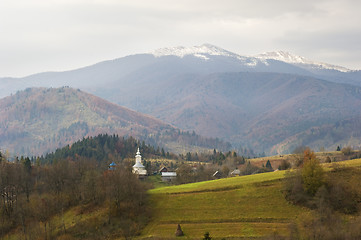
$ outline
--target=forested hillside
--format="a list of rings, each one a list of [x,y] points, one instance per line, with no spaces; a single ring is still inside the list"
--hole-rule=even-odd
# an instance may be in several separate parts
[[[0,100],[0,148],[19,155],[39,155],[53,151],[57,148],[65,146],[86,137],[101,134],[117,134],[123,136],[132,136],[143,140],[148,144],[160,146],[168,150],[180,153],[194,149],[201,149],[205,150],[215,148],[225,150],[230,149],[230,144],[217,139],[202,137],[194,133],[185,132],[170,125],[154,118],[111,103],[90,94],[70,88],[64,87],[56,89],[35,88],[26,90]]]
[[[241,155],[239,157],[236,152],[229,151],[224,153],[215,149],[213,151],[201,153],[193,152],[188,152],[185,154],[177,154],[164,150],[164,148],[155,147],[132,137],[121,137],[117,135],[100,134],[99,136],[84,138],[72,144],[56,150],[43,156],[31,158],[32,163],[36,165],[43,164],[50,164],[55,163],[59,160],[80,161],[87,160],[96,162],[105,170],[111,162],[121,163],[124,161],[129,161],[133,162],[138,147],[143,158],[143,162],[149,174],[158,171],[161,166],[167,166],[170,170],[175,170],[182,165],[188,165],[189,168],[185,169],[190,171],[185,174],[189,177],[185,182],[201,181],[201,178],[193,179],[192,181],[192,176],[199,175],[199,172],[194,172],[190,164],[205,169],[200,165],[207,165],[209,173],[206,179],[211,179],[213,173],[217,170],[222,168],[228,170],[222,176],[227,176],[230,170],[229,168],[233,168],[246,163],[246,158]],[[252,166],[252,170],[257,172],[270,171],[266,169],[262,169]],[[161,165],[156,161],[152,160],[162,160]],[[185,179],[178,181],[183,183]],[[252,174],[249,170],[247,174]]]
[[[123,93],[114,97],[128,106],[153,115],[160,119],[186,130],[196,129],[197,133],[211,137],[217,137],[228,140],[236,147],[249,147],[260,153],[264,151],[268,154],[290,153],[299,145],[309,146],[314,149],[322,147],[331,150],[336,146],[350,143],[355,147],[359,146],[361,142],[353,137],[358,128],[344,128],[342,139],[337,137],[325,138],[313,134],[312,128],[317,129],[329,126],[329,130],[335,133],[339,131],[336,124],[351,119],[359,119],[361,104],[361,91],[360,87],[334,83],[307,76],[273,73],[235,72],[231,73],[218,73],[205,75],[191,74],[172,77],[172,81],[166,78],[145,86],[140,84],[132,90],[137,90],[145,93],[135,99],[123,89],[118,90]],[[151,75],[146,75],[143,80],[137,79],[135,75],[133,81],[151,81]],[[286,143],[281,148],[276,145]]]
[[[167,157],[171,158],[170,154],[176,157],[173,153],[165,152],[163,148],[160,149],[150,145],[146,145],[144,141],[140,142],[132,137],[125,138],[114,135],[103,134],[93,137],[84,138],[70,145],[60,148],[37,159],[41,163],[51,163],[59,159],[69,159],[75,161],[82,159],[88,159],[93,160],[101,164],[105,167],[112,161],[118,162],[122,162],[125,158],[129,158],[133,159],[138,148],[141,149],[142,156],[146,158]]]

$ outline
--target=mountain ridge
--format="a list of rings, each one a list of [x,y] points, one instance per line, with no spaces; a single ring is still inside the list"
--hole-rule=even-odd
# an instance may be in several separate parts
[[[267,52],[260,54],[254,56],[257,58],[266,60],[268,59],[272,59],[288,63],[294,64],[297,66],[302,66],[306,68],[307,69],[309,68],[320,69],[335,70],[341,72],[347,72],[356,71],[340,66],[334,65],[332,64],[319,62],[307,59],[304,57],[296,55],[293,54],[285,51],[276,51],[274,52]]]
[[[243,56],[229,51],[211,44],[202,44],[204,45],[189,47],[185,47],[181,46],[177,47],[164,48],[158,49],[150,53],[156,57],[173,56],[182,58],[190,55],[201,59],[206,61],[211,59],[206,56],[219,56],[235,58],[243,62],[250,67],[254,66],[260,63],[267,64],[267,62],[261,59],[259,60],[256,58],[248,56]]]
[[[175,47],[161,48],[149,53],[156,57],[171,56],[176,56],[182,58],[186,56],[191,55],[206,60],[210,59],[205,55],[216,56],[223,56],[236,58],[240,60],[243,60],[247,58],[254,59],[253,64],[249,64],[250,67],[258,64],[257,60],[267,65],[268,64],[267,60],[271,59],[292,64],[301,65],[299,66],[306,65],[310,66],[314,68],[323,69],[334,70],[344,72],[357,71],[355,70],[351,70],[345,67],[335,65],[307,59],[304,57],[293,54],[282,50],[262,53],[251,56],[252,55],[242,55],[232,52],[211,44],[206,43],[198,46],[187,47],[181,46]]]
[[[122,136],[132,136],[145,141],[149,144],[161,146],[169,150],[175,150],[168,147],[177,144],[185,151],[194,148],[206,150],[207,141],[213,143],[211,147],[219,145],[223,151],[226,145],[219,140],[214,140],[186,133],[171,125],[163,122],[149,115],[143,114],[109,102],[93,95],[67,87],[53,89],[41,88],[34,88],[26,90],[0,100],[0,145],[2,149],[6,149],[13,153],[31,155],[40,155],[44,153],[53,151],[57,148],[67,145],[86,137],[102,134],[116,134]],[[190,143],[197,141],[197,144]]]
[[[178,74],[197,73],[206,74],[220,72],[272,72],[296,74],[309,76],[323,79],[328,81],[361,86],[361,71],[356,70],[348,72],[341,72],[336,70],[315,68],[306,64],[300,65],[284,62],[278,60],[257,58],[257,56],[243,56],[223,49],[210,44],[203,44],[202,46],[166,48],[148,53],[139,54],[135,54],[111,60],[104,61],[88,66],[72,70],[61,72],[49,72],[32,74],[26,77],[18,78],[0,78],[0,98],[14,94],[18,91],[31,87],[55,87],[70,86],[73,88],[79,88],[85,91],[104,97],[98,93],[100,88],[106,88],[106,85],[128,78],[126,77],[140,71],[145,68],[158,65],[168,61],[174,63],[157,70],[167,71],[171,74]],[[166,54],[157,56],[153,54],[158,51],[167,53]],[[171,49],[176,49],[182,54],[173,54]],[[177,64],[177,68],[172,66]]]

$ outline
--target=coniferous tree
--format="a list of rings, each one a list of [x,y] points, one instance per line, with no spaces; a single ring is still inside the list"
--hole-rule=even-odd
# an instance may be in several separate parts
[[[270,170],[273,170],[272,166],[269,160],[268,160],[265,167]]]

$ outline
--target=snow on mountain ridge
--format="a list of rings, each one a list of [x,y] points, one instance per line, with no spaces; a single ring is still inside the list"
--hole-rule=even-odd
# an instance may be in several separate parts
[[[307,62],[307,61],[308,60],[303,57],[291,54],[292,53],[281,51],[277,51],[275,52],[268,52],[257,55],[255,57],[266,59],[272,59],[281,61],[289,63],[303,63],[303,64]]]
[[[241,61],[241,63],[250,67],[255,67],[258,63],[262,62],[264,64],[268,64],[266,60],[261,59],[253,57],[243,56],[226,50],[210,44],[204,44],[200,46],[186,47],[181,46],[177,47],[161,48],[150,53],[156,57],[171,56],[176,56],[182,58],[189,55],[202,59],[206,61],[210,59],[209,56],[223,56],[235,58]]]
[[[312,61],[300,56],[292,54],[288,52],[282,51],[278,51],[274,52],[267,52],[254,56],[257,58],[265,60],[270,59],[281,61],[292,64],[299,65],[304,65],[311,68],[315,69],[319,69],[336,70],[342,72],[348,72],[353,71],[342,66],[338,66],[326,63]]]
[[[218,56],[223,56],[238,57],[240,56],[236,54],[210,44],[204,44],[200,46],[186,47],[181,46],[177,47],[171,47],[158,49],[150,53],[157,57],[166,56],[172,56],[170,55],[177,56],[182,58],[185,56],[189,55],[193,55],[197,57],[203,58],[205,57],[203,54]]]
[[[267,65],[270,64],[266,61],[270,59],[280,61],[291,64],[308,69],[320,70],[324,69],[329,70],[334,70],[342,72],[348,72],[353,71],[342,66],[338,66],[326,63],[318,62],[309,60],[301,56],[295,55],[288,52],[282,51],[267,52],[253,56],[243,56],[226,50],[210,44],[202,44],[204,45],[189,47],[182,47],[184,46],[163,48],[154,51],[150,53],[156,57],[171,56],[176,56],[182,58],[186,56],[193,56],[201,59],[206,61],[210,60],[210,56],[220,56],[231,57],[240,60],[242,64],[250,67],[254,67],[260,63]]]

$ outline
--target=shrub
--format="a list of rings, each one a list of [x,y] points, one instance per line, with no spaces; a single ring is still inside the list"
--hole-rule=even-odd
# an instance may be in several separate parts
[[[289,161],[285,160],[282,160],[282,161],[278,168],[280,170],[286,170],[290,168],[291,167],[291,163],[290,165]]]
[[[204,235],[204,236],[203,240],[211,240],[212,238],[212,236],[211,238],[209,232],[206,232]]]
[[[283,192],[287,200],[295,204],[305,204],[309,201],[309,197],[304,190],[302,182],[302,179],[300,170],[297,170],[293,171],[287,171],[285,176],[283,188]]]
[[[343,155],[347,156],[351,154],[352,153],[352,149],[349,145],[348,147],[341,148],[343,149],[341,151]]]
[[[324,171],[318,160],[314,158],[312,158],[305,162],[301,172],[304,190],[311,196],[314,196],[320,186],[321,187],[324,183]]]

